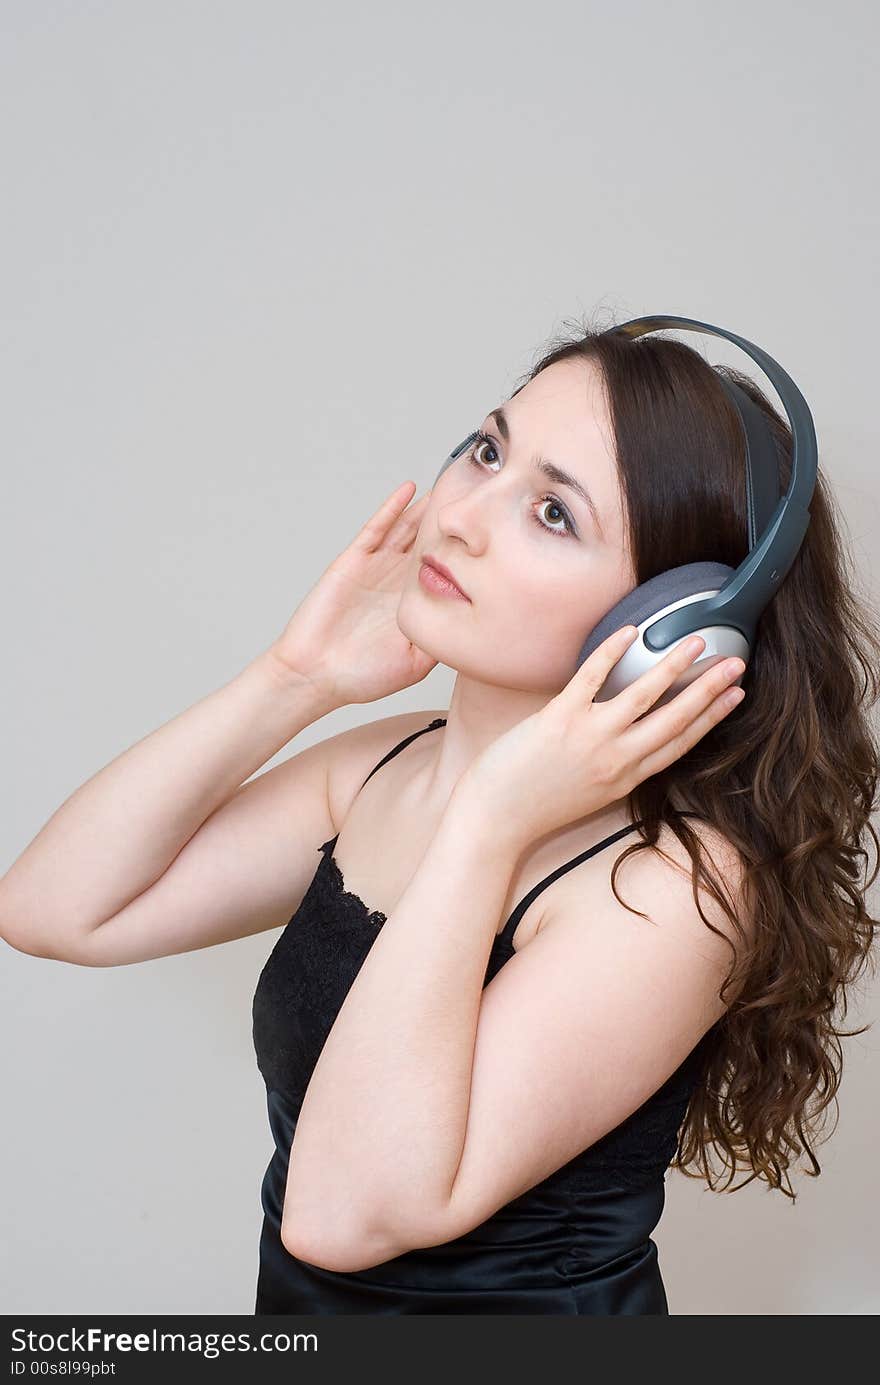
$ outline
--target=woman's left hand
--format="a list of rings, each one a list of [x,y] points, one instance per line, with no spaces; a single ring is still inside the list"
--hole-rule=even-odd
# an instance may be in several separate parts
[[[732,683],[743,675],[745,665],[740,658],[728,673],[726,660],[719,661],[663,706],[646,715],[655,702],[706,647],[701,637],[695,650],[682,640],[663,660],[614,697],[598,703],[592,699],[634,638],[632,625],[614,632],[586,659],[563,690],[540,709],[500,736],[473,761],[455,788],[473,797],[477,810],[499,834],[521,849],[539,838],[619,800],[639,784],[680,758],[733,709],[725,700]]]

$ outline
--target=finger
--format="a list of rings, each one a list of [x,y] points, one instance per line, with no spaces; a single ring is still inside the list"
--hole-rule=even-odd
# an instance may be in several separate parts
[[[705,641],[702,637],[692,636],[678,642],[661,660],[605,704],[618,720],[618,724],[621,730],[636,722],[650,710],[661,694],[670,688],[676,680],[705,650]],[[689,640],[699,638],[700,642],[696,648],[690,647]]]
[[[649,714],[623,734],[626,758],[640,762],[642,775],[647,777],[672,764],[690,749],[714,726],[732,711],[736,704],[727,701],[728,695],[736,691],[742,701],[742,689],[736,687],[736,681],[745,671],[726,673],[722,662],[693,683],[669,703]]]
[[[733,711],[738,703],[728,703],[727,698],[728,694],[726,689],[703,712],[689,727],[676,738],[642,762],[641,774],[643,778],[650,777],[671,765],[695,745],[715,726]],[[744,694],[740,688],[738,701],[742,701]]]
[[[399,514],[386,536],[385,542],[387,546],[405,554],[410,551],[420,528],[425,511],[425,504],[431,492],[427,493],[412,503]]]
[[[365,523],[355,538],[353,546],[373,551],[380,546],[412,496],[414,489],[408,496],[405,489],[411,486],[415,488],[415,482],[405,481],[390,494],[375,513]]]
[[[428,490],[421,496],[417,500],[413,500],[402,512],[402,518],[406,519],[416,513],[420,512],[431,495],[431,490]]]
[[[611,670],[634,640],[638,632],[635,626],[627,625],[616,631],[599,645],[586,659],[559,695],[583,705],[584,699],[590,701],[605,681]]]

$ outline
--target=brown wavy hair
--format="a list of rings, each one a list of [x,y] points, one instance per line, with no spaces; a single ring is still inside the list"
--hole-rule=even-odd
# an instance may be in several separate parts
[[[801,1170],[814,1178],[822,1171],[813,1148],[840,1083],[844,1059],[840,1039],[865,1032],[835,1026],[847,1014],[847,992],[868,964],[877,926],[864,901],[880,865],[866,879],[869,837],[877,854],[878,838],[869,819],[876,806],[878,749],[868,712],[880,695],[880,620],[865,592],[859,590],[843,537],[844,523],[820,466],[810,507],[811,521],[794,563],[757,623],[754,647],[742,679],[745,699],[678,761],[636,787],[627,799],[640,839],[618,856],[610,880],[616,899],[633,913],[616,889],[617,872],[632,853],[656,847],[663,822],[691,856],[694,901],[704,924],[720,937],[700,905],[697,881],[721,907],[739,940],[718,997],[727,1007],[703,1059],[670,1166],[726,1192],[741,1167],[752,1170],[731,1192],[758,1178],[796,1201],[788,1170],[803,1150],[813,1166]],[[738,417],[717,376],[733,379],[764,412],[776,441],[782,494],[790,482],[791,428],[752,378],[737,369],[708,363],[694,348],[656,333],[634,339],[569,319],[515,391],[560,359],[581,358],[597,361],[614,431],[613,441],[637,584],[678,565],[712,559],[737,567],[748,552],[744,441]],[[729,903],[684,812],[706,820],[739,852],[743,887]],[[750,927],[743,926],[736,909],[745,911]]]

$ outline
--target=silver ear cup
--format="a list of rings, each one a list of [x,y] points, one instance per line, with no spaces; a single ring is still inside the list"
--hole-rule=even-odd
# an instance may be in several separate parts
[[[699,657],[691,662],[665,691],[656,698],[648,710],[653,711],[671,701],[693,681],[703,676],[712,666],[735,655],[748,662],[749,649],[748,643],[739,631],[730,626],[710,626],[691,631],[706,640],[706,647]],[[612,669],[593,699],[596,703],[609,700],[631,685],[643,674],[663,661],[684,639],[677,640],[661,653],[648,649],[643,640],[644,631],[651,625],[653,617],[638,627],[639,633],[637,637]],[[739,686],[742,679],[738,679],[729,686]]]
[[[646,672],[660,663],[691,634],[697,634],[705,640],[705,649],[652,704],[650,710],[655,710],[671,701],[692,682],[714,665],[730,657],[739,656],[748,664],[750,652],[749,643],[738,628],[725,625],[696,627],[661,651],[652,650],[645,644],[644,635],[654,622],[671,611],[715,595],[722,585],[720,581],[711,587],[699,582],[699,590],[657,607],[650,598],[657,593],[655,584],[673,585],[678,574],[687,583],[689,569],[707,566],[694,564],[662,574],[632,592],[603,617],[585,642],[578,658],[578,668],[605,639],[626,624],[635,624],[639,634],[614,666],[594,697],[594,701],[606,701],[622,692]]]

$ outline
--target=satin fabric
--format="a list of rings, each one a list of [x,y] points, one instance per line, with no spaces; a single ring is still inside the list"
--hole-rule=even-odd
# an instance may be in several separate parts
[[[427,1314],[666,1315],[669,1311],[654,1241],[649,1237],[663,1211],[665,1189],[662,1177],[643,1188],[579,1187],[565,1179],[550,1180],[513,1201],[473,1231],[444,1245],[414,1250],[366,1270],[342,1273],[323,1269],[291,1255],[279,1239],[287,1166],[283,1151],[291,1146],[296,1124],[295,1106],[275,1089],[267,1092],[268,1115],[276,1147],[262,1183],[261,1200],[264,1214],[259,1248],[260,1264],[254,1314]]]

